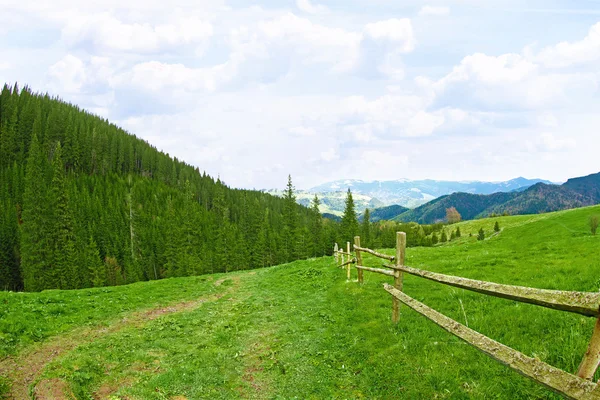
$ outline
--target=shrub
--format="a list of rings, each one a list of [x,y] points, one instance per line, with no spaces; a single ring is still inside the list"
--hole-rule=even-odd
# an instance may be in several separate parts
[[[485,239],[485,234],[483,228],[480,228],[479,232],[478,233],[477,240],[481,240],[480,241]]]
[[[594,215],[590,217],[589,222],[590,228],[593,235],[596,235],[596,233],[599,223],[599,219],[598,215]]]

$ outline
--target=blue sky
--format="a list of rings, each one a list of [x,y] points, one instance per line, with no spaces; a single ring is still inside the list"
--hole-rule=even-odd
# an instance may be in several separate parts
[[[289,173],[299,189],[342,178],[373,180],[401,179],[503,180],[521,176],[559,181],[600,171],[600,1],[484,1],[294,0],[290,1],[148,0],[87,2],[71,0],[33,1],[0,0],[0,81],[25,83],[37,91],[48,91],[111,120],[164,151],[221,178],[230,186],[250,188],[282,188]]]

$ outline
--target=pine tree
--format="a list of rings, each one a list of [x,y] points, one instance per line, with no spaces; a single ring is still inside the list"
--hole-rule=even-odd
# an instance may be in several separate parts
[[[447,235],[445,231],[446,230],[442,231],[442,233],[440,242],[442,243],[446,243],[448,240]]]
[[[283,196],[284,200],[283,223],[284,221],[282,236],[285,255],[285,261],[288,262],[296,258],[298,253],[297,248],[297,230],[298,220],[296,200],[294,189],[291,178],[291,174],[288,177],[288,182]]]
[[[461,236],[461,234],[460,227],[457,227],[456,232],[456,238],[460,238]]]
[[[431,240],[433,245],[437,244],[439,241],[437,234],[434,232],[432,235]]]
[[[23,272],[24,288],[28,291],[38,291],[45,287],[44,273],[48,256],[47,228],[48,220],[47,211],[44,206],[45,202],[40,200],[46,198],[45,169],[45,163],[37,135],[33,134],[26,168],[25,185],[23,199],[23,204],[21,232],[21,268]]]
[[[361,243],[362,247],[371,247],[371,231],[370,212],[368,208],[366,208],[364,213],[360,231]]]
[[[451,241],[456,239],[456,235],[455,231],[451,231],[450,241],[451,239]]]
[[[59,141],[54,152],[52,164],[53,174],[49,193],[50,197],[49,203],[52,213],[50,255],[51,264],[46,272],[47,282],[53,287],[57,287],[63,289],[68,289],[78,287],[79,280],[74,271],[76,255],[75,252],[75,240],[73,232],[73,222],[69,203],[64,166],[61,155],[61,145]]]
[[[106,270],[105,266],[100,257],[99,251],[96,243],[91,236],[87,245],[84,253],[84,257],[85,267],[87,268],[90,279],[91,286],[96,287],[101,287],[107,285],[106,278]]]
[[[496,221],[494,225],[494,232],[500,232],[500,229],[498,221]]]
[[[485,234],[483,228],[480,228],[480,230],[478,232],[477,240],[481,241],[485,239]]]
[[[353,238],[357,235],[358,231],[358,224],[353,198],[350,189],[348,189],[346,198],[345,203],[345,207],[342,218],[340,228],[341,234],[341,238],[340,242],[344,243],[348,242],[353,243]]]
[[[323,224],[322,217],[321,213],[319,209],[320,201],[317,195],[315,195],[312,202],[311,211],[311,218],[312,220],[311,227],[312,249],[311,256],[323,256]]]

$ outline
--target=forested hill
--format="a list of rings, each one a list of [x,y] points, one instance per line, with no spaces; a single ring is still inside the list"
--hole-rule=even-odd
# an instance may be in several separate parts
[[[511,215],[543,213],[580,207],[598,204],[600,203],[600,172],[583,177],[573,178],[561,185],[550,185],[539,182],[523,191],[517,191],[506,193],[500,192],[489,195],[477,195],[466,193],[456,193],[433,200],[421,206],[403,213],[395,217],[394,220],[407,222],[430,223],[441,221],[445,218],[447,208],[455,207],[464,220],[503,214]]]
[[[291,201],[255,191],[231,189],[189,165],[166,154],[105,120],[48,95],[33,94],[26,86],[23,90],[5,85],[0,95],[0,289],[37,291],[52,288],[63,289],[122,284],[137,281],[261,267],[324,253],[333,239],[335,222],[322,220],[320,215]]]

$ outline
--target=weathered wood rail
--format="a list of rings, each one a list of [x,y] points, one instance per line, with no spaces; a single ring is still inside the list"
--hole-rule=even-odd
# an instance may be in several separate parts
[[[392,297],[392,322],[399,323],[399,305],[402,303],[489,356],[568,399],[600,400],[600,385],[593,378],[600,363],[600,293],[540,289],[502,284],[442,274],[411,267],[405,265],[406,234],[397,231],[396,256],[391,256],[360,246],[360,237],[355,237],[353,249],[355,254],[351,254],[349,241],[347,245],[346,252],[339,250],[336,243],[334,250],[337,264],[342,259],[342,266],[347,266],[347,276],[350,281],[350,268],[353,263],[357,270],[359,283],[363,283],[363,272],[368,271],[394,277],[394,286],[384,283],[384,288]],[[537,359],[529,357],[520,352],[479,333],[440,313],[403,293],[403,273],[423,278],[443,284],[497,297],[533,304],[557,310],[575,313],[597,319],[587,350],[576,374],[572,374],[557,368]],[[383,264],[381,269],[363,265],[362,253],[368,253],[376,257],[394,262],[394,264]],[[353,258],[346,261],[345,256]]]

